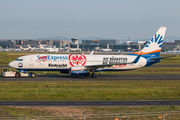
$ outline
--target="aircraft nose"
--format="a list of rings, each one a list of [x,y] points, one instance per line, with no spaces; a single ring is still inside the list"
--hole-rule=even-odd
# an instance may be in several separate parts
[[[10,62],[9,65],[10,67],[14,67],[14,62]]]

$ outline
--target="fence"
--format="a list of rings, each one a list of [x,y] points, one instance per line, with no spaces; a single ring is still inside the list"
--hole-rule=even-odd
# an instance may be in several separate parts
[[[21,117],[0,117],[1,120],[34,120],[63,120],[61,119],[68,120],[154,120],[160,119],[158,120],[179,120],[180,118],[180,111],[163,111],[161,112],[150,112],[136,113],[132,113],[126,112],[128,113],[109,114],[97,114],[87,115],[83,113],[81,114],[83,115],[77,115],[59,116],[39,116],[37,113],[37,116],[25,116],[25,115]]]
[[[6,56],[6,58],[17,58],[21,56],[33,54],[31,53],[7,53]]]

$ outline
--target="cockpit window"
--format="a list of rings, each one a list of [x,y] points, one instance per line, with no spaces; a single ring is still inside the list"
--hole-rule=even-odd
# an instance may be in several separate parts
[[[16,59],[16,61],[23,61],[23,59]]]

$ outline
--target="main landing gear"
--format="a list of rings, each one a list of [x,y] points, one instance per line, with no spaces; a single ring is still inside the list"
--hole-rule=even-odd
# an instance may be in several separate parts
[[[93,71],[92,74],[88,73],[84,76],[87,77],[91,76],[92,78],[96,78],[97,76]]]
[[[96,78],[98,76],[94,73],[92,73],[91,76],[92,78]]]

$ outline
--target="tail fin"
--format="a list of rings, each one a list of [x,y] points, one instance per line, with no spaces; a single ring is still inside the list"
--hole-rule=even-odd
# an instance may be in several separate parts
[[[22,49],[24,48],[20,45],[19,44],[20,49]]]
[[[31,49],[31,47],[32,46],[28,45],[28,48]]]
[[[44,49],[44,48],[40,43],[40,47],[38,48],[43,49]]]
[[[144,54],[150,54],[152,53],[156,55],[156,56],[160,56],[158,55],[160,54],[163,42],[166,30],[166,27],[160,27],[159,29],[149,42],[148,42],[142,50],[138,52],[134,52],[133,54],[143,55]]]

